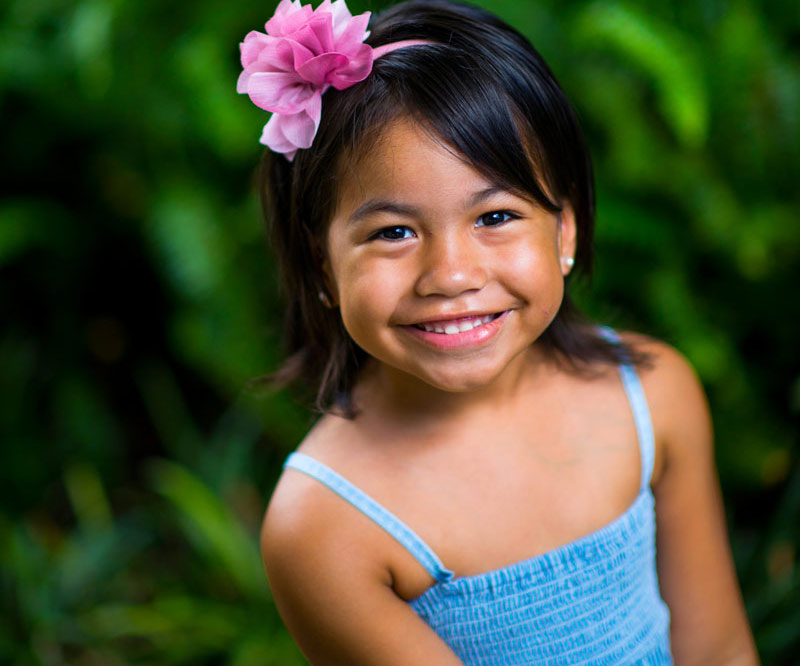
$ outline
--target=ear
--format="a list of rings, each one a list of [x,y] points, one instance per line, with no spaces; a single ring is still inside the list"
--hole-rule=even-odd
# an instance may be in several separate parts
[[[568,203],[564,203],[562,211],[558,214],[558,249],[562,274],[565,276],[570,273],[574,264],[574,260],[577,247],[577,227],[574,212],[571,205]]]
[[[324,295],[323,303],[328,307],[337,307],[339,303],[339,298],[337,285],[332,272],[329,259],[326,256],[321,262],[322,277],[325,291],[321,295],[321,299]]]

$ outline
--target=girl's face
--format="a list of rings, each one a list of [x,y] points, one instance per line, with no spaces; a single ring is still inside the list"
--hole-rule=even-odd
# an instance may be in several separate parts
[[[555,317],[563,296],[564,275],[569,271],[565,259],[575,254],[575,222],[568,206],[558,217],[532,201],[502,190],[434,140],[410,120],[401,120],[387,129],[373,150],[342,174],[339,202],[327,234],[327,257],[324,267],[330,294],[351,337],[389,373],[403,379],[414,378],[448,393],[470,391],[486,387],[521,370],[527,351]]]

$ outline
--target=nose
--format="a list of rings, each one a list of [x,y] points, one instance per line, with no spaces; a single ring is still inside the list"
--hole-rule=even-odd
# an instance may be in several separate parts
[[[471,290],[478,290],[486,285],[488,277],[486,258],[478,241],[466,232],[459,231],[429,238],[422,251],[420,259],[421,265],[415,291],[421,296],[436,296],[454,297]]]

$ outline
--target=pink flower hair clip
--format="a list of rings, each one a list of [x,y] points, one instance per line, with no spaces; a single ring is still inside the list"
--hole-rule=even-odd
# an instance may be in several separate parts
[[[370,11],[353,17],[343,0],[324,0],[316,10],[298,0],[282,0],[271,19],[266,23],[266,34],[251,30],[240,45],[243,70],[237,81],[237,92],[248,95],[255,105],[273,113],[263,130],[260,142],[276,152],[283,153],[291,162],[297,150],[311,147],[320,122],[322,94],[330,87],[343,90],[365,79],[371,71],[375,59],[395,49],[429,42],[418,40],[401,41],[375,48],[363,43],[370,33],[366,29],[370,16]]]

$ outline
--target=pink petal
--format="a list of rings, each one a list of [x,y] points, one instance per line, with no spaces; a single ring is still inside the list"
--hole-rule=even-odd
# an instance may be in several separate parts
[[[300,27],[300,28],[287,37],[299,43],[309,50],[315,55],[319,55],[326,50],[320,40],[320,36],[324,37],[324,26],[318,25],[321,21],[316,17],[314,20]]]
[[[297,147],[287,140],[282,131],[280,125],[280,120],[282,116],[276,114],[267,122],[263,129],[260,139],[260,143],[269,147],[272,151],[286,154],[286,157],[291,161],[296,153]]]
[[[354,18],[347,24],[342,27],[335,39],[336,46],[334,50],[349,55],[361,46],[369,34],[366,28],[371,14],[367,12]],[[336,33],[336,26],[333,31]]]
[[[334,40],[333,22],[332,15],[328,12],[319,13],[318,9],[314,17],[308,24],[313,31],[318,42],[321,50],[317,52],[318,54],[334,50],[335,41]]]
[[[239,75],[237,80],[236,91],[241,94],[247,94],[248,90],[249,80],[252,73],[245,70]]]
[[[257,31],[251,31],[245,37],[244,41],[240,45],[242,67],[246,67],[257,59],[260,52],[269,45],[272,38],[264,34]]]
[[[330,6],[329,12],[331,12],[333,21],[334,33],[340,32],[348,23],[352,19],[352,15],[346,5],[345,0],[337,0],[331,5],[329,0],[327,1]],[[323,7],[319,7],[317,11]]]
[[[307,110],[294,114],[274,114],[264,128],[260,142],[276,152],[285,153],[288,159],[292,159],[297,149],[310,147],[316,134],[320,120],[321,104],[321,95],[318,95],[314,104]]]
[[[311,146],[316,134],[317,128],[317,123],[305,112],[289,115],[282,115],[280,125],[281,131],[286,140],[291,143],[294,147],[304,149]]]
[[[348,63],[348,58],[343,55],[335,53],[325,53],[307,61],[297,68],[297,73],[304,80],[315,86],[320,87],[329,82],[329,76],[339,67],[344,68]]]
[[[319,93],[310,85],[300,79],[296,73],[272,72],[253,72],[247,83],[247,93],[254,104],[266,110],[282,114],[287,114],[297,113],[306,108],[312,96]]]
[[[264,53],[262,57],[265,61],[270,63],[271,69],[281,71],[292,72],[296,71],[299,65],[313,58],[315,54],[310,50],[298,42],[288,38],[281,38],[275,45],[274,49]]]
[[[322,93],[319,93],[311,98],[305,110],[306,113],[313,123],[313,132],[308,136],[298,141],[298,145],[305,148],[310,147],[314,139],[319,127],[321,116],[321,107]]]
[[[310,5],[302,6],[299,0],[292,2],[288,0],[282,0],[277,9],[274,16],[268,21],[265,27],[269,35],[279,37],[291,34],[308,21],[313,14],[313,11]]]
[[[327,77],[327,82],[331,85],[339,90],[345,89],[363,80],[368,76],[372,69],[373,63],[373,49],[368,45],[361,45],[361,48],[356,56],[348,58],[346,64],[330,72]]]
[[[332,9],[331,0],[323,0],[320,4],[315,11],[315,13],[332,13]]]

